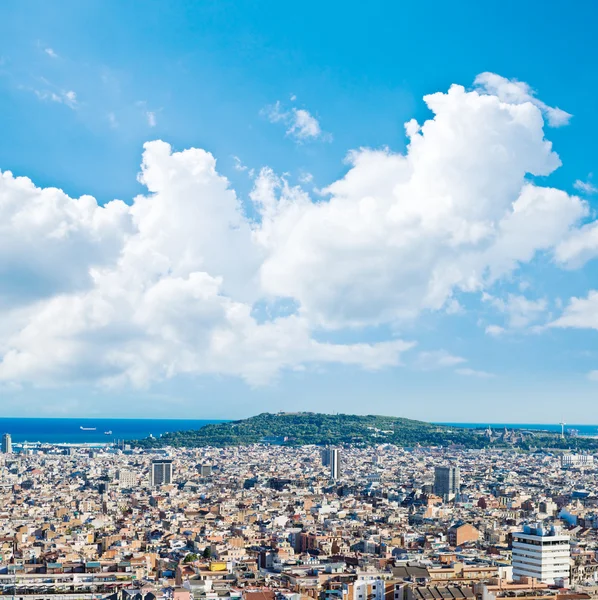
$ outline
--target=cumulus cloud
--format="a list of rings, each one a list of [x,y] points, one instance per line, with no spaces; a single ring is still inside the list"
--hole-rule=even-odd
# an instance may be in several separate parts
[[[446,307],[456,292],[482,291],[542,251],[551,251],[588,212],[585,202],[560,190],[531,184],[526,175],[549,175],[561,162],[543,133],[543,119],[540,109],[532,103],[509,103],[495,96],[453,85],[447,93],[436,93],[423,98],[435,116],[421,125],[412,120],[406,127],[410,142],[406,154],[363,148],[348,155],[349,169],[345,176],[327,187],[328,201],[316,203],[265,168],[256,180],[256,194],[263,218],[257,237],[267,256],[260,270],[262,286],[270,295],[296,298],[307,316],[320,326],[334,328],[371,325],[414,318],[425,310],[438,310]]]
[[[228,181],[218,173],[214,156],[200,148],[174,152],[166,142],[146,143],[139,180],[148,190],[128,204],[116,201],[101,206],[88,195],[75,200],[57,189],[37,189],[30,180],[3,173],[0,190],[0,271],[6,284],[0,291],[0,381],[47,383],[93,380],[108,385],[143,385],[179,374],[220,374],[240,377],[255,386],[274,379],[279,372],[314,363],[338,363],[372,370],[398,365],[414,342],[392,338],[378,343],[330,343],[328,330],[388,325],[399,331],[402,323],[429,311],[459,311],[458,294],[490,292],[493,284],[542,252],[550,254],[569,237],[579,234],[578,224],[588,213],[586,202],[561,190],[530,183],[528,175],[547,176],[561,164],[543,130],[546,107],[490,88],[468,91],[458,85],[423,98],[434,116],[422,124],[412,121],[405,126],[409,141],[406,153],[364,148],[349,152],[347,173],[324,190],[328,198],[315,199],[266,167],[255,177],[251,198],[254,206],[248,219]],[[323,136],[310,119],[276,105],[269,118],[284,123],[295,139]],[[512,326],[533,321],[543,308],[509,295],[500,300]],[[465,359],[440,352],[420,355],[420,361],[453,368]],[[458,374],[483,377],[491,374],[459,366]]]
[[[329,141],[331,138],[330,134],[324,133],[322,130],[318,120],[308,111],[303,109],[292,108],[288,110],[284,109],[279,100],[273,105],[269,106],[262,110],[262,114],[272,123],[282,123],[287,127],[286,131],[286,135],[300,142],[319,139]]]
[[[563,328],[598,329],[598,291],[592,289],[585,298],[581,298],[575,297],[571,298],[562,315],[557,319],[551,323],[551,327]]]
[[[556,107],[551,107],[546,104],[537,98],[535,93],[527,83],[511,79],[508,79],[494,73],[486,72],[477,76],[475,80],[475,85],[480,89],[490,94],[497,96],[503,101],[509,103],[523,103],[530,102],[539,108],[545,116],[550,126],[555,127],[559,127],[568,124],[572,115]]]
[[[559,243],[555,249],[555,258],[558,263],[569,268],[577,268],[581,266],[598,255],[598,222],[593,221],[578,229],[573,230]]]
[[[58,58],[58,55],[52,48],[48,47],[49,48],[45,48],[44,51],[46,54],[52,58]]]
[[[30,280],[44,282],[51,274],[55,277],[32,298],[2,289],[12,303],[6,310],[6,322],[0,333],[0,381],[33,381],[42,383],[96,380],[108,385],[126,383],[140,386],[182,373],[235,375],[255,385],[269,381],[282,369],[315,362],[354,365],[372,370],[400,363],[400,355],[413,344],[399,340],[370,344],[335,344],[314,340],[309,321],[297,313],[260,323],[252,316],[252,306],[259,294],[256,283],[263,250],[253,243],[250,222],[242,216],[236,195],[215,168],[215,160],[209,153],[196,149],[175,153],[163,142],[146,143],[140,180],[150,193],[136,197],[131,207],[117,201],[100,208],[92,198],[71,199],[59,190],[39,190],[27,179],[3,174],[4,185],[0,200],[7,235],[0,236],[7,280],[17,281],[24,260],[31,264]]]

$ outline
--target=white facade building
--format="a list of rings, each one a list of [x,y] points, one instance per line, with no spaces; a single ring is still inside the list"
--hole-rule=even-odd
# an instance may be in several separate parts
[[[547,584],[568,585],[570,577],[570,547],[569,536],[561,535],[559,528],[544,529],[541,524],[536,526],[524,526],[523,532],[512,533],[512,555],[513,577],[516,581],[523,577],[532,577]]]
[[[119,485],[123,488],[132,488],[136,486],[138,478],[136,472],[129,470],[120,469],[117,474]]]
[[[586,454],[576,454],[568,453],[561,456],[561,468],[578,467],[593,467],[594,463],[594,456]]]

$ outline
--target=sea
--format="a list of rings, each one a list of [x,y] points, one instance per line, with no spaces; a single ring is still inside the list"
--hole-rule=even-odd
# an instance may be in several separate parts
[[[0,418],[0,434],[7,433],[11,434],[13,443],[34,442],[62,444],[94,444],[111,443],[117,440],[132,440],[145,438],[151,435],[157,437],[167,432],[190,430],[195,430],[211,423],[225,422],[227,420],[183,419],[123,419],[101,418]],[[449,423],[437,423],[444,425],[467,428],[486,428],[490,426],[493,430],[512,429],[540,430],[561,433],[561,424]],[[566,431],[575,431],[576,435],[598,437],[598,425],[568,425],[564,426]]]
[[[100,418],[0,418],[0,434],[9,433],[13,443],[30,442],[78,444],[90,444],[111,443],[117,440],[129,440],[146,438],[151,435],[156,437],[167,432],[198,429],[208,424],[222,422],[221,420],[167,419],[122,419]]]

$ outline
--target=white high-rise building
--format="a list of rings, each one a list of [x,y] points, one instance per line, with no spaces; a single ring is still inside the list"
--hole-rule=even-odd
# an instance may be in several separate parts
[[[524,526],[523,532],[512,533],[512,556],[513,578],[517,580],[523,577],[531,577],[548,584],[559,584],[568,586],[570,577],[570,547],[569,536],[561,534],[560,530],[556,527],[546,528],[539,524],[535,526]]]
[[[321,453],[322,465],[330,467],[330,477],[332,480],[336,480],[340,478],[341,469],[340,460],[340,449],[332,447],[328,447],[323,449]]]

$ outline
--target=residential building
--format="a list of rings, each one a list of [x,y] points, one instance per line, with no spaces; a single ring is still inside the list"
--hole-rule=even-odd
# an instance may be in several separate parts
[[[555,584],[568,585],[570,578],[570,537],[562,534],[557,527],[545,528],[540,524],[533,526],[525,525],[522,532],[512,533],[512,555],[513,577],[516,581],[526,577],[531,577],[548,584]]]

